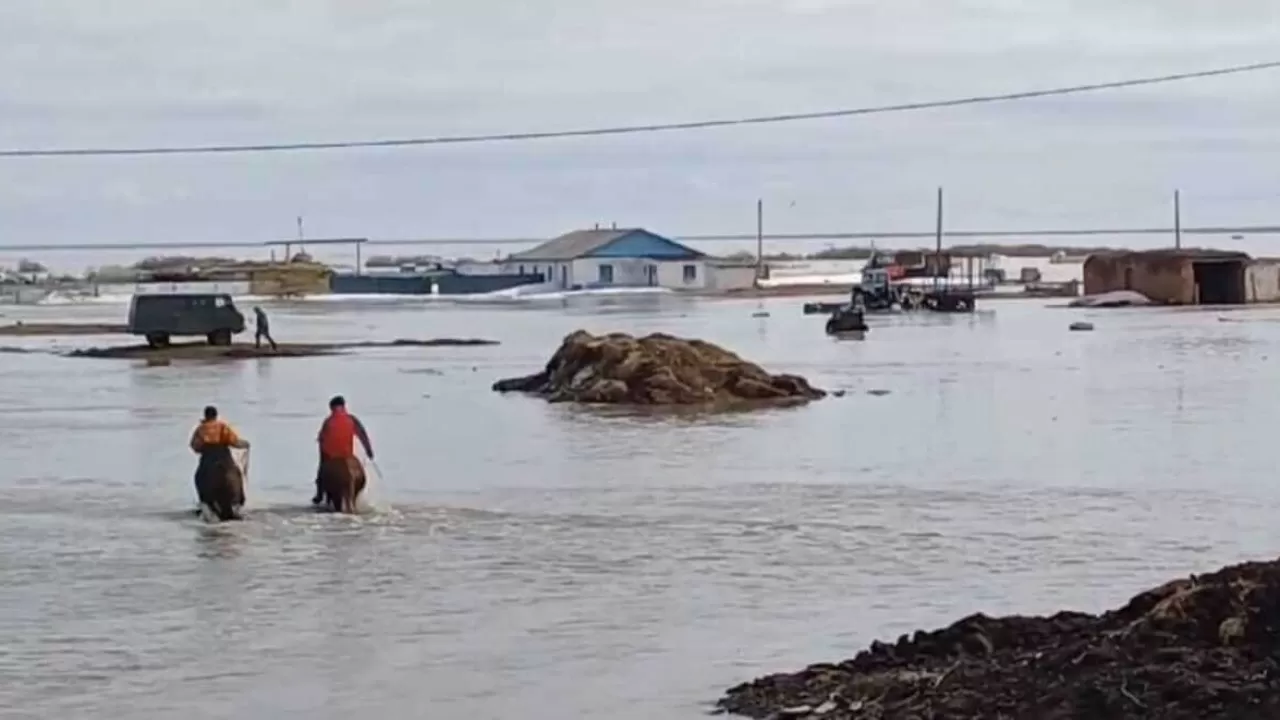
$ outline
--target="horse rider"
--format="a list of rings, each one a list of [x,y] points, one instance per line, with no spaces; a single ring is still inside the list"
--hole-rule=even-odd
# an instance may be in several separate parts
[[[219,418],[218,411],[214,405],[204,407],[203,418],[193,431],[189,443],[191,450],[199,455],[199,459],[195,475],[198,489],[200,484],[200,479],[235,461],[231,454],[231,448],[248,450],[251,444],[239,435],[228,423]]]
[[[359,419],[347,411],[345,399],[339,395],[333,397],[329,402],[330,413],[323,422],[317,437],[319,453],[319,463],[316,480],[316,493],[312,500],[312,504],[319,504],[325,500],[321,481],[326,464],[338,461],[360,463],[355,454],[355,440],[359,440],[369,460],[374,460],[374,454],[367,431]]]

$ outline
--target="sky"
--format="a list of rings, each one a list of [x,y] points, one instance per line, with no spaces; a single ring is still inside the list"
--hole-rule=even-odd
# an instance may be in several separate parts
[[[329,141],[546,130],[828,110],[1099,82],[1280,59],[1280,4],[1272,0],[1038,0],[652,0],[642,3],[571,0],[536,3],[412,0],[5,0],[0,5],[0,149]],[[1172,190],[1181,188],[1184,225],[1280,223],[1280,69],[1251,74],[1011,103],[739,128],[511,143],[210,156],[0,159],[0,244],[259,242],[293,237],[301,214],[308,237],[422,238],[547,237],[597,223],[642,226],[666,235],[755,232],[755,199],[764,199],[767,233],[931,230],[936,188],[945,186],[947,228],[992,230],[1170,224]],[[1280,253],[1280,238],[1258,237],[1243,249]]]

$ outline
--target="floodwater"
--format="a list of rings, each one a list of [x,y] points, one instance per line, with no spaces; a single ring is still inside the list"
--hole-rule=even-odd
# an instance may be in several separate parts
[[[133,362],[0,354],[0,717],[9,718],[512,718],[698,718],[726,686],[762,673],[847,657],[874,639],[946,623],[966,614],[1105,609],[1155,582],[1250,557],[1276,555],[1280,542],[1277,430],[1280,426],[1280,312],[1046,309],[1043,301],[996,301],[974,316],[876,319],[865,342],[835,342],[821,335],[821,317],[800,315],[801,300],[703,301],[642,297],[601,304],[524,308],[319,303],[269,307],[279,340],[475,336],[501,340],[497,347],[368,350],[352,356],[149,368]],[[533,370],[576,328],[692,334],[726,344],[752,359],[850,393],[802,408],[717,416],[660,416],[588,411],[489,392],[493,379]],[[371,429],[382,475],[373,478],[368,515],[348,519],[308,510],[315,435],[329,395],[340,392]],[[206,402],[214,402],[253,441],[247,522],[208,527],[193,519],[189,430]],[[124,311],[111,307],[6,310],[7,318],[98,319]],[[1067,332],[1067,324],[1084,316],[1097,324],[1093,333]],[[8,346],[90,341],[0,338]]]

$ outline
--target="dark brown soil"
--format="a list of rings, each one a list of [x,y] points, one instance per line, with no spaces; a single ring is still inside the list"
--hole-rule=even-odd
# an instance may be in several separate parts
[[[639,338],[621,333],[598,336],[580,330],[565,337],[561,345],[543,370],[533,375],[497,381],[492,388],[499,392],[523,392],[539,395],[551,401],[622,405],[727,405],[739,403],[803,402],[824,397],[826,393],[810,386],[806,379],[793,375],[773,375],[719,346],[699,340],[654,334]]]
[[[127,326],[120,324],[60,323],[30,323],[18,322],[13,324],[0,326],[0,336],[67,336],[124,334]]]
[[[404,339],[382,342],[318,343],[279,343],[275,351],[265,344],[260,348],[248,343],[237,343],[227,346],[216,346],[201,342],[173,344],[163,348],[152,348],[144,344],[136,345],[80,349],[67,353],[68,357],[112,359],[141,359],[160,366],[174,360],[236,360],[262,358],[311,357],[340,354],[356,349],[398,347],[438,347],[496,345],[496,340],[439,338],[422,340]]]
[[[1233,565],[1214,573],[1175,581],[1136,596],[1124,607],[1099,615],[1065,612],[1049,617],[990,617],[975,614],[941,630],[901,637],[893,644],[876,643],[852,659],[836,664],[817,664],[797,673],[773,675],[734,687],[717,704],[721,710],[756,718],[811,717],[832,720],[1068,720],[1257,720],[1280,717],[1280,560]]]

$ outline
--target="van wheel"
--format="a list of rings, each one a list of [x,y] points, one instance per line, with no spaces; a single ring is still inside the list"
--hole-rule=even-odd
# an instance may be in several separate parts
[[[145,336],[146,341],[149,347],[154,348],[159,348],[168,347],[170,339],[168,335],[163,333],[152,333]]]
[[[207,335],[207,340],[210,345],[221,346],[229,346],[232,341],[232,335],[230,331],[226,330],[213,331]]]

